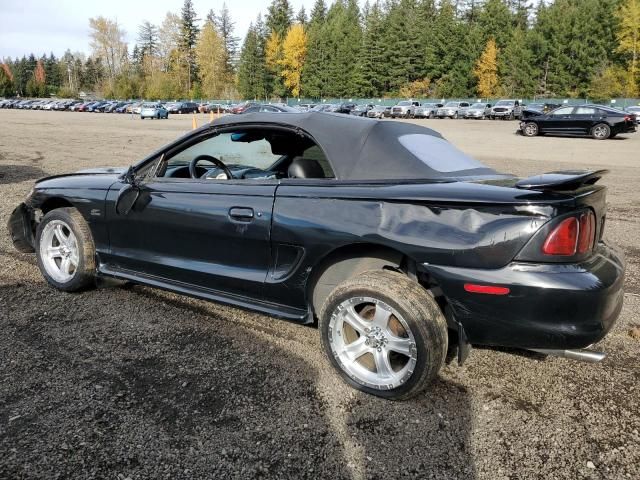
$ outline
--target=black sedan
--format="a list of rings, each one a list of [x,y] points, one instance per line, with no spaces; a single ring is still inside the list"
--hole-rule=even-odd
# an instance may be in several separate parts
[[[624,261],[618,251],[603,241],[607,188],[595,184],[605,172],[560,172],[521,179],[497,172],[457,150],[433,130],[411,124],[312,112],[226,116],[191,132],[127,168],[102,168],[42,179],[10,216],[9,226],[14,246],[22,252],[35,252],[42,275],[53,286],[66,292],[95,287],[96,277],[107,276],[250,309],[304,324],[318,323],[322,344],[331,363],[348,384],[369,393],[392,399],[405,399],[420,392],[438,374],[450,346],[462,363],[474,344],[518,348],[591,361],[602,360],[603,353],[583,349],[605,337],[622,309]]]
[[[298,113],[301,111],[283,104],[257,104],[246,108],[240,113],[244,114],[253,113],[260,113],[258,112],[267,113]]]
[[[595,139],[602,140],[614,137],[619,134],[631,133],[636,131],[636,116],[628,112],[600,105],[582,105],[578,106],[563,106],[546,113],[541,111],[531,110],[524,110],[520,124],[520,131],[526,136],[531,137],[543,134],[581,136],[590,136]]]

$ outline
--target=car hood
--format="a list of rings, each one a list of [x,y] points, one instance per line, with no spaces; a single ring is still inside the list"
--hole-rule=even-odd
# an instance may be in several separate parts
[[[60,188],[107,188],[115,182],[119,176],[126,172],[127,167],[102,167],[100,168],[85,169],[73,173],[56,175],[42,178],[36,181],[35,189]]]

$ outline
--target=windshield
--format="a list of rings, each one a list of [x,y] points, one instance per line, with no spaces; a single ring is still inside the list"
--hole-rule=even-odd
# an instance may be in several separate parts
[[[409,101],[402,101],[397,104],[399,106],[410,106],[411,104],[411,102]]]
[[[486,108],[486,104],[476,103],[469,108],[476,109],[482,109]]]
[[[633,107],[628,107],[628,110],[634,112],[640,112],[640,106],[637,106]]]
[[[496,106],[511,106],[515,104],[515,102],[513,101],[505,100],[501,100],[496,103]]]
[[[445,107],[457,107],[459,106],[459,102],[447,102],[445,105]]]
[[[482,164],[466,155],[444,139],[432,135],[424,134],[408,134],[399,137],[399,142],[415,156],[433,170],[445,173],[481,168],[487,168]]]
[[[155,104],[150,103],[146,103],[142,105],[142,108],[157,108],[157,105]]]

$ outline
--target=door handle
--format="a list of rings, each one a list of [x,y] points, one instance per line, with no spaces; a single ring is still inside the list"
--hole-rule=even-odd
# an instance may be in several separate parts
[[[235,220],[246,221],[251,221],[254,217],[254,211],[252,208],[242,207],[232,207],[229,211],[229,217]]]

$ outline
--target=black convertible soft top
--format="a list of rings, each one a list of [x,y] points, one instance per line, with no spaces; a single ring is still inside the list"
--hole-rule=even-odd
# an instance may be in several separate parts
[[[469,157],[454,147],[434,130],[410,123],[377,120],[340,114],[317,112],[299,113],[256,113],[224,116],[214,121],[211,126],[224,126],[252,124],[278,125],[301,129],[313,138],[325,153],[334,170],[337,179],[344,180],[430,179],[444,180],[465,177],[494,177],[499,174],[494,170]]]

